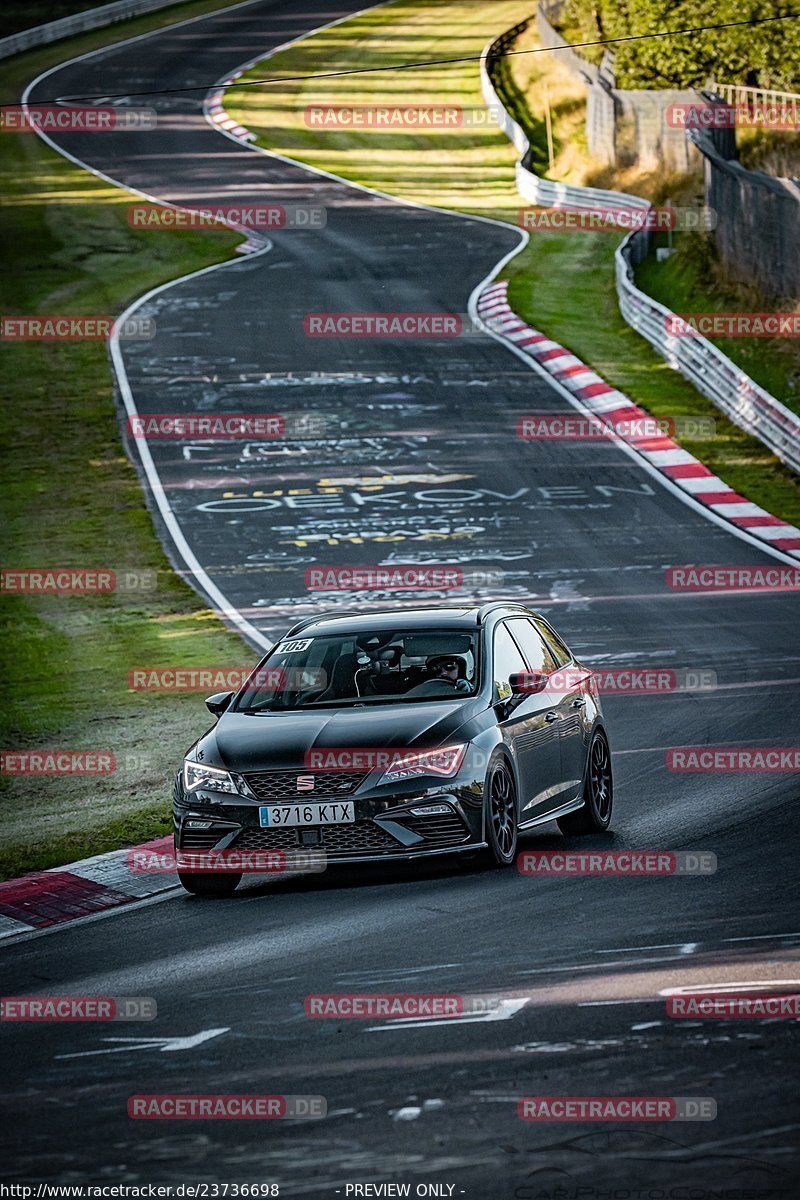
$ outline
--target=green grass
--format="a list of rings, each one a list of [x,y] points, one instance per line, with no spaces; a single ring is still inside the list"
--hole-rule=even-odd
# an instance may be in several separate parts
[[[675,253],[662,263],[656,262],[655,247],[666,242],[665,234],[654,239],[650,254],[635,273],[637,286],[677,313],[771,311],[777,306],[766,302],[751,288],[737,287],[726,281],[710,240],[706,235],[674,234]],[[758,383],[796,413],[800,413],[800,345],[797,339],[782,338],[752,339],[713,338],[709,339]],[[780,310],[790,311],[796,306],[789,300]]]
[[[305,105],[453,103],[482,106],[477,63],[465,62],[419,72],[387,72],[231,89],[225,103],[230,114],[257,134],[260,145],[403,198],[515,222],[521,205],[512,170],[516,153],[499,131],[467,127],[400,134],[373,130],[316,130],[304,124]],[[614,283],[613,255],[620,238],[616,234],[532,232],[529,246],[506,267],[512,306],[525,320],[560,341],[648,411],[658,416],[711,416],[716,422],[716,437],[701,441],[681,442],[749,499],[791,522],[800,521],[800,485],[796,477],[759,443],[733,425],[626,325],[619,314]],[[531,5],[510,0],[486,6],[458,2],[440,6],[419,0],[402,0],[319,33],[253,69],[243,80],[358,67],[384,67],[416,59],[478,55],[488,40],[531,16]],[[532,140],[537,168],[544,169],[546,150],[542,85],[547,82],[555,126],[555,178],[609,187],[616,183],[591,165],[584,146],[582,92],[552,54],[530,54],[507,59],[501,70],[503,94],[514,102]],[[662,201],[668,196],[683,204],[697,187],[697,180],[628,173],[615,185]],[[535,27],[529,26],[514,48],[536,48]],[[532,111],[527,116],[519,110],[526,97]]]
[[[475,63],[445,65],[429,69],[279,83],[265,88],[237,86],[227,92],[226,106],[231,115],[258,134],[260,145],[399,197],[485,215],[501,215],[513,222],[520,202],[513,189],[515,152],[486,117]],[[489,6],[468,2],[436,3],[402,0],[318,33],[252,69],[242,80],[356,67],[386,67],[410,60],[479,55],[487,39],[530,15],[530,0],[496,0]],[[465,124],[446,129],[317,129],[306,125],[306,106],[376,104],[395,106],[455,104],[480,115],[482,125]]]
[[[614,386],[656,417],[677,418],[687,416],[711,418],[715,423],[715,437],[698,440],[679,438],[682,446],[696,456],[740,494],[791,523],[800,523],[800,481],[759,442],[730,422],[680,374],[672,369],[626,324],[618,311],[612,261],[617,238],[603,233],[576,235],[535,233],[528,248],[510,264],[509,302],[524,320],[564,344]]]
[[[42,343],[0,342],[0,434],[4,448],[2,563],[4,567],[105,567],[153,572],[154,590],[87,597],[0,596],[3,696],[0,731],[2,748],[112,749],[121,767],[112,775],[93,778],[2,776],[0,875],[6,877],[158,836],[169,831],[171,773],[183,750],[210,720],[198,694],[129,692],[128,671],[136,665],[243,665],[256,657],[171,569],[153,529],[138,479],[122,448],[105,342]],[[0,193],[4,207],[5,252],[0,287],[2,313],[117,313],[146,289],[231,256],[239,238],[229,231],[141,232],[128,227],[125,209],[134,198],[69,163],[32,134],[0,134]],[[83,51],[223,4],[185,5],[21,56],[4,65],[4,99],[16,99],[25,83],[45,67]]]

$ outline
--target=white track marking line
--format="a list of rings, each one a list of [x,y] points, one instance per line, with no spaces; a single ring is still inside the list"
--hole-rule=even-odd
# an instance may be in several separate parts
[[[389,1020],[386,1024],[368,1027],[365,1032],[377,1032],[390,1031],[397,1029],[424,1028],[438,1026],[460,1025],[470,1023],[509,1020],[528,1003],[531,997],[526,996],[520,998],[500,1000],[498,1007],[481,1014],[428,1020],[412,1018],[404,1018]]]
[[[684,946],[702,947],[711,950],[718,946],[731,943],[745,942],[763,940],[777,940],[793,938],[800,938],[800,932],[740,936],[733,938],[725,938],[718,942],[677,943],[635,946],[597,950],[592,952],[599,955],[649,951],[660,949],[680,949]]]
[[[194,1035],[166,1037],[107,1037],[100,1040],[110,1043],[123,1043],[112,1048],[56,1055],[55,1058],[61,1060],[100,1055],[131,1052],[140,1050],[157,1049],[162,1052],[175,1052],[190,1049],[230,1031],[230,1026],[204,1030]]]
[[[215,607],[234,624],[245,637],[263,650],[269,650],[273,642],[266,637],[239,612],[211,579],[189,545],[167,498],[146,439],[136,438],[137,449],[158,509],[179,554],[205,594]],[[153,297],[180,283],[237,264],[233,262],[224,262],[190,274],[151,290],[130,305],[115,324],[110,341],[110,351],[126,411],[131,417],[138,416],[138,411],[128,377],[118,339],[117,326],[125,322],[131,314]],[[255,252],[250,258],[268,252],[272,247],[270,243],[263,250]]]

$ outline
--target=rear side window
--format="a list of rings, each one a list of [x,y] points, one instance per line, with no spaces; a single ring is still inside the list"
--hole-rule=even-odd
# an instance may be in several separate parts
[[[533,624],[526,618],[516,618],[508,621],[508,625],[514,638],[524,653],[531,671],[550,674],[556,670],[559,664],[548,645]]]
[[[496,684],[507,684],[511,674],[524,672],[528,669],[517,645],[504,624],[500,622],[495,629],[493,648],[493,679]]]
[[[558,668],[564,667],[571,661],[573,656],[564,642],[546,623],[536,619],[533,623],[552,654]]]

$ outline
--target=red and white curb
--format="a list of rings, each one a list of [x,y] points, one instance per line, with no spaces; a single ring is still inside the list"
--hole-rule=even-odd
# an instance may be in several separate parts
[[[171,890],[178,885],[177,876],[170,873],[142,873],[132,871],[129,865],[132,852],[145,850],[161,854],[173,852],[173,837],[169,836],[134,847],[113,851],[60,867],[30,874],[0,883],[0,940],[31,932],[45,930],[84,918]]]
[[[483,290],[477,304],[478,315],[487,328],[509,341],[538,363],[594,416],[613,428],[621,422],[626,427],[637,420],[646,421],[650,415],[619,391],[613,388],[568,350],[539,331],[525,324],[511,309],[507,300],[508,281],[496,281]],[[717,515],[748,534],[793,557],[800,559],[800,529],[774,516],[734,491],[700,461],[667,436],[648,436],[615,429],[618,435],[658,471]]]
[[[239,70],[223,81],[219,86],[208,95],[205,105],[205,111],[212,122],[231,135],[245,142],[255,141],[255,134],[231,118],[225,109],[223,103],[224,92],[226,88],[232,86],[235,82],[244,72]]]
[[[232,119],[223,106],[224,91],[242,75],[243,71],[239,70],[226,79],[207,95],[204,105],[204,113],[212,123],[232,137],[245,143],[254,142],[256,135]],[[237,231],[247,234],[247,239],[243,245],[237,247],[237,252],[247,254],[264,248],[265,240],[248,227],[229,222],[225,222]]]

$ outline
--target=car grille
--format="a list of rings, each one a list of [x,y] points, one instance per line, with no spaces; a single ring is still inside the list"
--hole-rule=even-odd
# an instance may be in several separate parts
[[[312,800],[318,797],[335,797],[353,794],[368,774],[364,772],[326,771],[309,771],[305,772],[301,769],[294,769],[244,774],[244,778],[258,800]],[[314,788],[307,791],[298,791],[297,778],[306,776],[314,778]]]
[[[318,826],[322,841],[306,848],[323,850],[329,858],[366,854],[380,855],[398,851],[402,852],[407,849],[384,830],[370,821],[361,821],[353,823],[335,826]],[[237,849],[259,850],[296,848],[301,845],[297,829],[272,830],[252,827],[244,829],[232,845]]]
[[[413,815],[403,816],[397,819],[403,826],[413,832],[423,837],[429,847],[438,846],[447,846],[460,843],[469,839],[469,833],[460,817],[454,812],[447,814]]]

